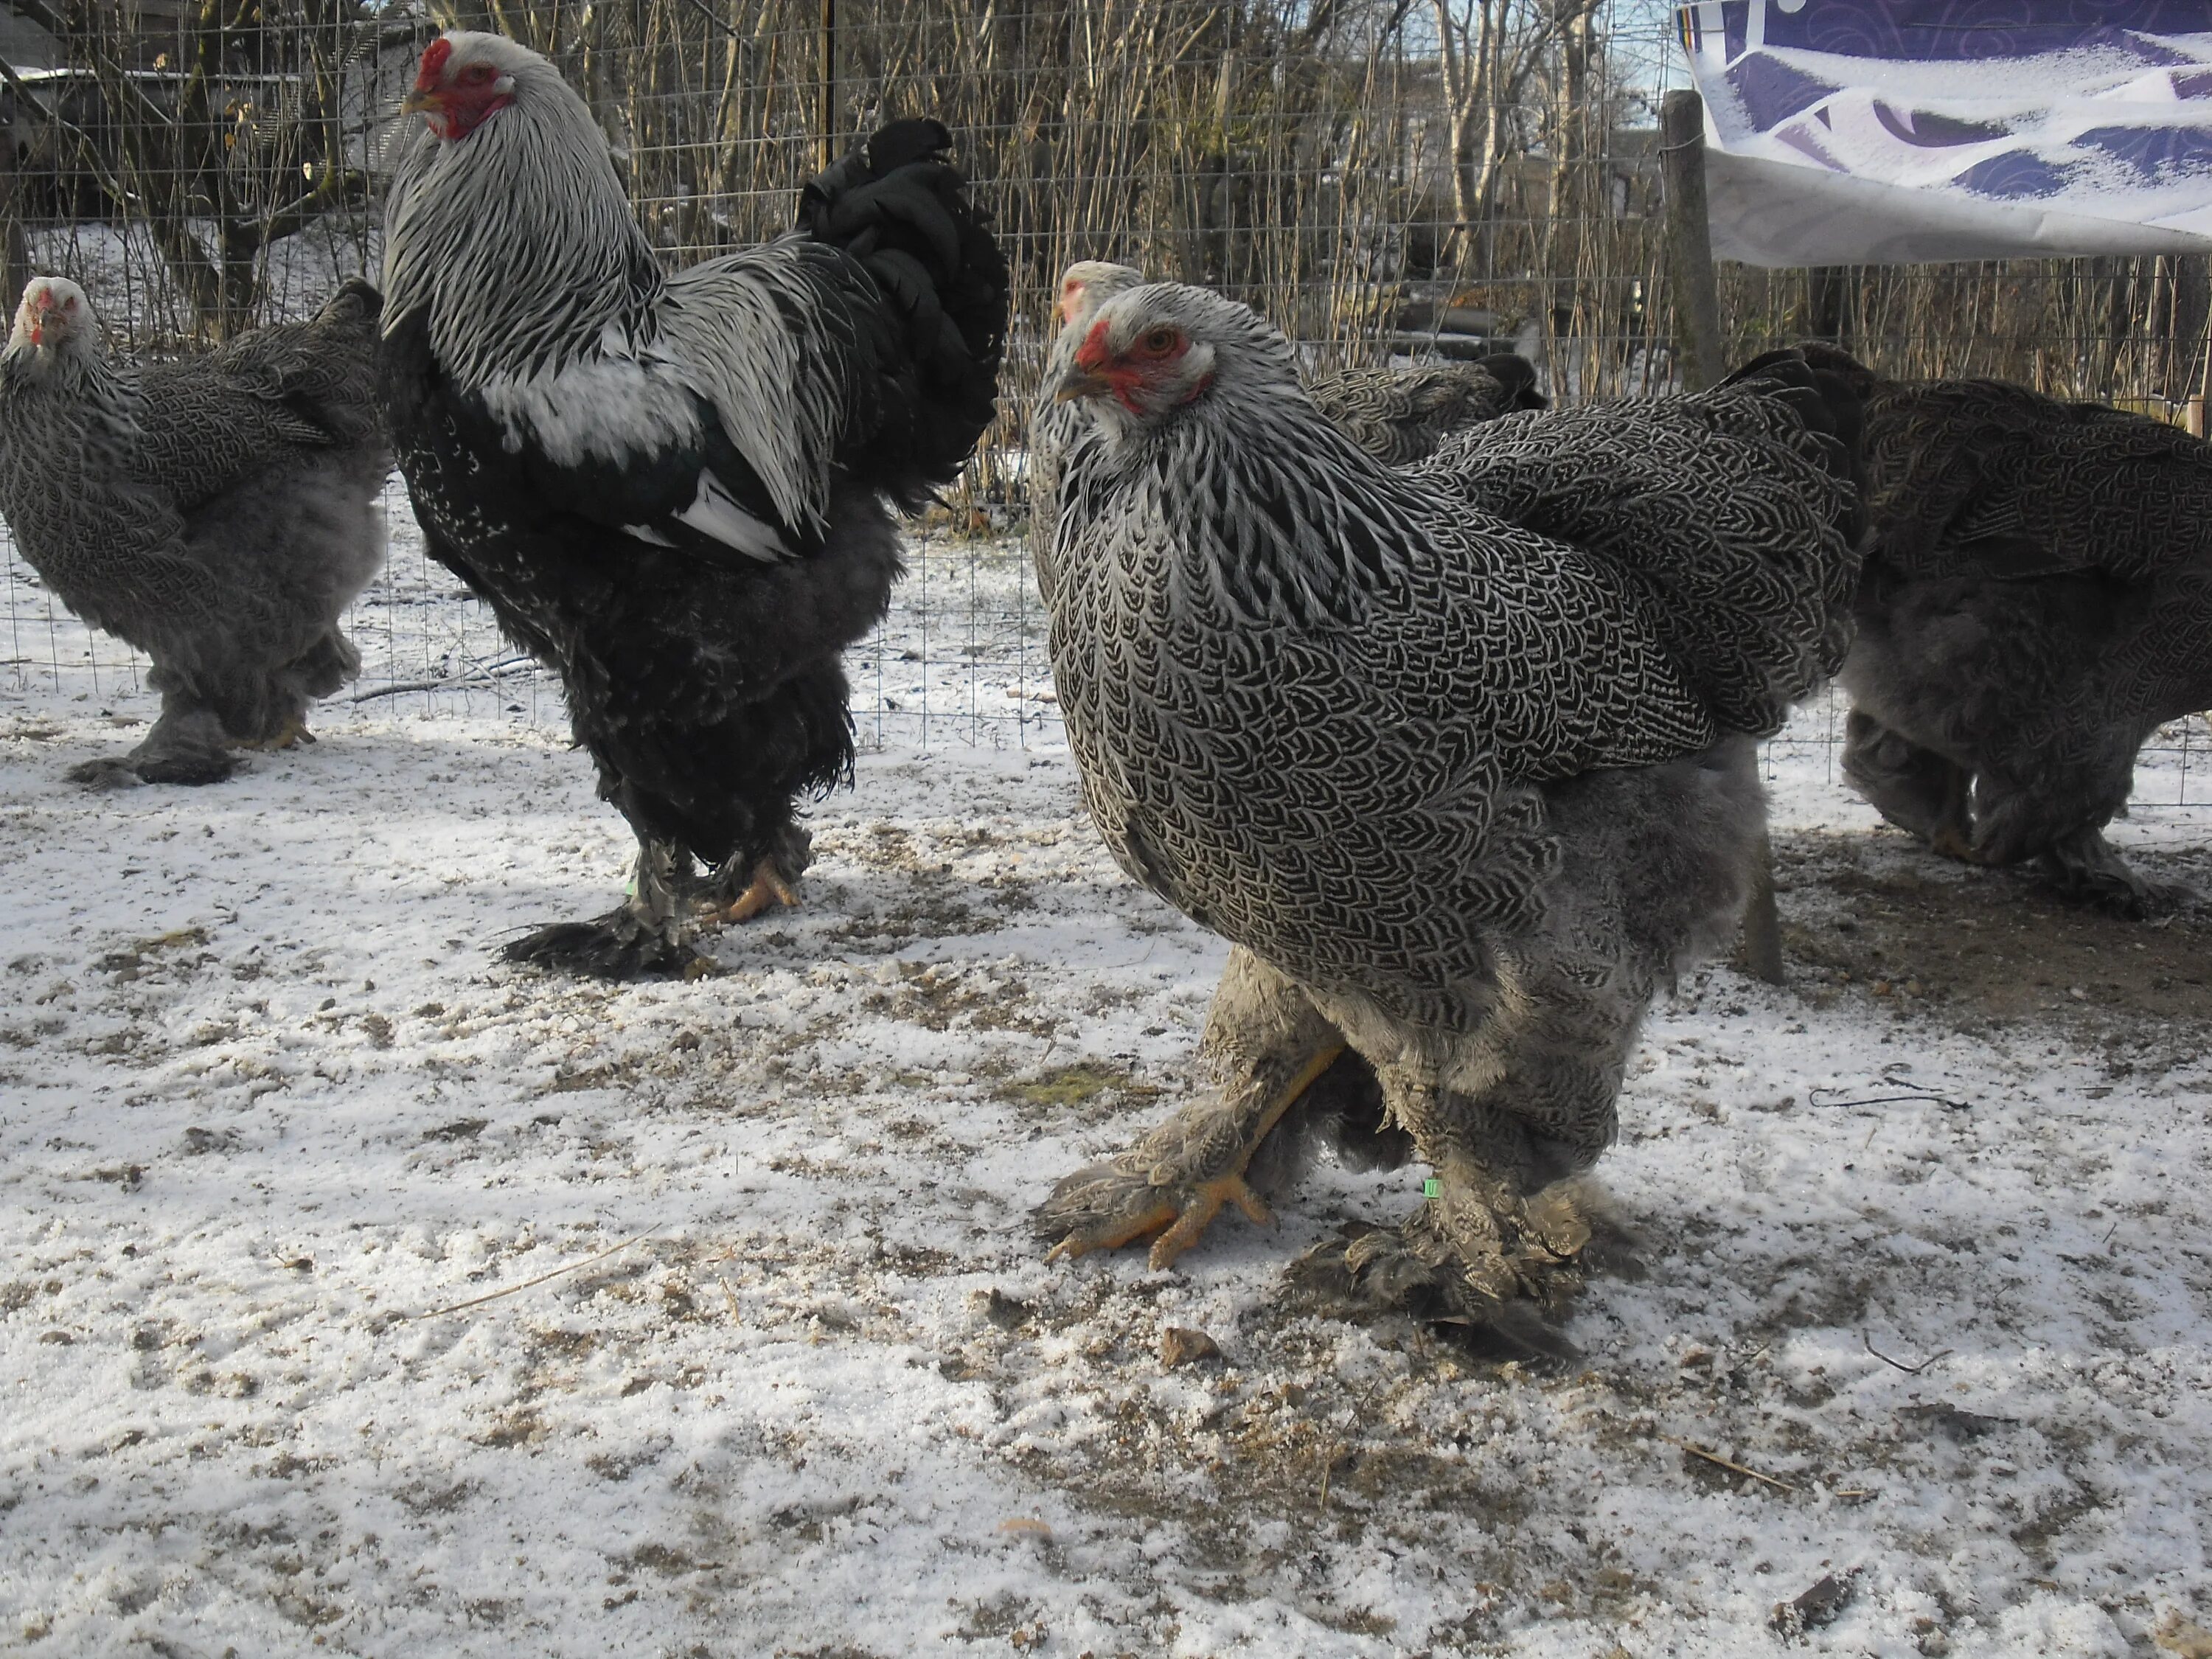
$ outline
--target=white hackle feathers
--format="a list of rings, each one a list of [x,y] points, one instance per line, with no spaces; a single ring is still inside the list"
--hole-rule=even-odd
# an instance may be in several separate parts
[[[619,465],[700,438],[695,398],[707,403],[789,525],[818,526],[825,511],[848,340],[792,261],[748,250],[666,276],[634,216],[601,132],[586,104],[537,52],[497,35],[455,31],[443,66],[449,76],[484,63],[513,80],[512,101],[459,140],[417,130],[396,165],[387,215],[386,327],[427,307],[432,349],[445,371],[513,429],[517,447],[526,432],[556,465],[595,459]]]

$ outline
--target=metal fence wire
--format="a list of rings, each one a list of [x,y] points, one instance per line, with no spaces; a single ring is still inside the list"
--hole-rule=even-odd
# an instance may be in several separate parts
[[[1655,0],[453,0],[392,9],[343,0],[135,0],[131,7],[0,3],[0,252],[11,297],[30,271],[61,271],[86,286],[119,349],[173,351],[313,307],[344,273],[376,272],[382,159],[420,45],[441,27],[497,28],[551,55],[599,113],[642,222],[673,264],[766,236],[788,223],[798,185],[886,118],[928,112],[945,120],[1013,263],[1017,298],[1002,414],[947,511],[921,537],[890,622],[854,655],[856,720],[871,744],[1056,740],[1037,602],[1020,543],[1022,422],[1049,335],[1052,278],[1072,258],[1109,257],[1220,289],[1265,311],[1322,364],[1523,351],[1559,402],[1656,393],[1677,384],[1654,109],[1682,70],[1668,11]],[[1892,374],[1990,374],[2172,417],[2205,386],[2211,274],[2203,258],[2171,256],[1776,271],[1723,265],[1719,292],[1731,357],[1806,336],[1834,338]],[[390,568],[353,617],[367,664],[358,708],[561,723],[558,688],[501,641],[483,611],[400,532]],[[96,698],[137,684],[131,653],[70,623],[10,553],[1,691]],[[2169,801],[2203,798],[2212,742],[2186,722],[2155,739],[2145,775]]]

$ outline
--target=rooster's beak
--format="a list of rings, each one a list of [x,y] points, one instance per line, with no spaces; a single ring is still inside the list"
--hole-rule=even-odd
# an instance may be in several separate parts
[[[1064,403],[1089,398],[1111,394],[1115,390],[1113,384],[1103,374],[1073,367],[1061,376],[1054,395],[1054,402]]]
[[[437,89],[415,87],[407,93],[400,106],[402,115],[434,112],[443,109],[443,96]]]

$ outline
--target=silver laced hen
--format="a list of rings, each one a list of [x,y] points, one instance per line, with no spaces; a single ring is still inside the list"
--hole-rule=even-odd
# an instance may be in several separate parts
[[[1236,945],[1201,1047],[1218,1087],[1121,1158],[1063,1180],[1041,1216],[1070,1255],[1157,1233],[1156,1266],[1188,1247],[1224,1202],[1263,1217],[1259,1169],[1288,1171],[1316,1083],[1339,1112],[1365,1074],[1343,1075],[1347,1048],[1370,1072],[1391,1125],[1434,1170],[1437,1190],[1402,1228],[1359,1237],[1340,1264],[1363,1293],[1439,1318],[1542,1333],[1522,1296],[1563,1289],[1589,1230],[1565,1182],[1610,1143],[1625,1061],[1656,981],[1729,937],[1744,898],[1764,815],[1753,744],[1841,661],[1856,557],[1852,398],[1784,353],[1734,384],[1695,398],[1502,417],[1413,469],[1387,469],[1328,424],[1300,387],[1288,343],[1249,311],[1200,289],[1164,284],[1130,290],[1100,308],[1054,395],[1085,403],[1094,425],[1068,457],[1050,620],[1054,672],[1089,809],[1116,859],[1134,878]]]
[[[306,708],[355,677],[361,664],[337,618],[380,566],[386,540],[379,496],[392,463],[374,408],[373,355],[380,301],[374,288],[349,281],[313,321],[261,329],[210,353],[143,368],[109,359],[84,292],[64,278],[40,277],[27,285],[0,365],[0,505],[22,556],[77,616],[148,653],[162,712],[145,739],[126,756],[88,762],[70,773],[79,781],[216,782],[233,770],[232,747],[284,744],[305,736]]]
[[[1331,371],[1306,377],[1307,392],[1324,416],[1367,453],[1389,465],[1406,465],[1425,458],[1455,433],[1516,410],[1543,409],[1547,402],[1535,389],[1535,367],[1515,353],[1495,353],[1474,362]],[[1059,504],[1059,483],[1066,453],[1090,422],[1081,407],[1044,399],[1031,413],[1026,462],[1030,504],[1030,544],[1041,591],[1048,586]],[[1139,270],[1110,262],[1087,260],[1072,264],[1061,275],[1054,312],[1062,325],[1048,355],[1042,384],[1053,385],[1071,363],[1093,313],[1109,299],[1146,281]]]
[[[1808,354],[1852,378],[1865,396],[1871,538],[1858,601],[1859,637],[1840,676],[1853,701],[1844,758],[1844,773],[1888,820],[1952,857],[1996,866],[2036,860],[2063,890],[2136,915],[2194,896],[2188,888],[2145,882],[2106,843],[2102,831],[2128,799],[2136,753],[2160,724],[2212,706],[2212,446],[2162,422],[2092,404],[2065,403],[1998,380],[1890,381],[1830,348],[1807,347]]]

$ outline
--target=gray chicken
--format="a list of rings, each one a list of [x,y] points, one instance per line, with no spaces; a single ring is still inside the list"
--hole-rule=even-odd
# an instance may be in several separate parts
[[[1455,432],[1515,410],[1543,409],[1547,402],[1535,389],[1535,368],[1515,353],[1495,353],[1474,362],[1328,371],[1305,378],[1307,392],[1322,414],[1364,450],[1389,465],[1404,465],[1425,459]],[[1048,580],[1059,499],[1059,479],[1066,453],[1089,422],[1081,408],[1044,400],[1032,413],[1027,455],[1031,550],[1042,591]],[[1097,310],[1113,296],[1145,283],[1143,273],[1131,266],[1087,259],[1072,264],[1061,275],[1054,309],[1062,326],[1048,354],[1042,384],[1051,386],[1066,370]]]
[[[1995,380],[1894,382],[1830,348],[1806,347],[1807,353],[1850,379],[1865,397],[1871,538],[1857,606],[1860,635],[1840,677],[1852,700],[1844,757],[1845,775],[1889,821],[1952,857],[1994,866],[2036,860],[2064,891],[2140,915],[2192,896],[2188,888],[2146,882],[2106,842],[2102,831],[2128,799],[2136,753],[2159,725],[2212,705],[2212,446],[2164,422],[2089,403],[2065,403]]]
[[[1131,289],[1103,306],[1050,396],[1083,403],[1093,422],[1067,458],[1050,616],[1053,671],[1091,815],[1130,875],[1237,945],[1201,1045],[1218,1086],[1119,1158],[1064,1179],[1040,1215],[1066,1255],[1156,1234],[1154,1265],[1171,1261],[1227,1202],[1264,1217],[1255,1168],[1284,1169],[1317,1082],[1342,1106],[1370,1069],[1390,1122],[1434,1170],[1435,1187],[1409,1222],[1353,1242],[1340,1266],[1364,1294],[1432,1316],[1504,1328],[1565,1285],[1589,1232],[1566,1178],[1592,1163],[1614,1135],[1616,1097],[1636,1031],[1657,981],[1731,934],[1763,827],[1754,744],[1841,661],[1856,562],[1853,398],[1790,353],[1760,361],[1725,387],[1693,398],[1503,416],[1412,468],[1388,469],[1333,428],[1301,388],[1288,343],[1249,311],[1200,289],[1164,284]]]
[[[76,781],[217,782],[234,769],[233,747],[282,745],[305,737],[305,708],[358,673],[360,657],[337,625],[341,612],[378,569],[385,548],[380,495],[392,460],[374,408],[372,358],[380,300],[374,288],[349,281],[313,321],[258,330],[206,355],[143,368],[109,359],[88,300],[74,283],[43,276],[27,284],[0,364],[0,505],[21,555],[77,616],[149,653],[162,711],[144,740],[125,756],[87,762],[70,773]]]

